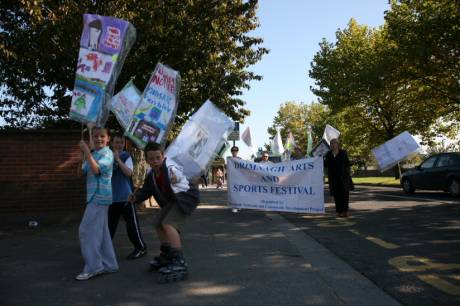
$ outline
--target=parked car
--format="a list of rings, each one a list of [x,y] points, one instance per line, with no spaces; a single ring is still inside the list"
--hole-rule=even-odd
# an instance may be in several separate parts
[[[416,189],[439,190],[443,190],[449,192],[454,197],[460,197],[460,153],[452,152],[454,153],[440,153],[429,157],[418,166],[403,173],[400,180],[403,191],[407,193],[414,193]]]

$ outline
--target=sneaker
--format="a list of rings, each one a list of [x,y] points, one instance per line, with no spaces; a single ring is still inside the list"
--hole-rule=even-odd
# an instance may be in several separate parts
[[[132,253],[127,256],[127,259],[137,259],[142,257],[146,255],[147,253],[147,251],[145,250],[134,250]]]
[[[102,270],[100,271],[99,271],[91,273],[83,272],[79,274],[75,277],[76,280],[81,281],[88,280],[94,277],[104,273],[106,271]]]

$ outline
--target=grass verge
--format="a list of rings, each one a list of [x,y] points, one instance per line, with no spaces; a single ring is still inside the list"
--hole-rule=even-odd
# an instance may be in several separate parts
[[[356,184],[364,184],[381,185],[385,185],[400,186],[400,182],[399,179],[394,179],[394,177],[353,177],[353,182]]]

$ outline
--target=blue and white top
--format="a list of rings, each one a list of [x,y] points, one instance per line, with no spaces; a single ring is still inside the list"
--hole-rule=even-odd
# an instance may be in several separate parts
[[[92,155],[99,167],[100,172],[97,176],[91,171],[86,160],[83,165],[83,173],[86,174],[87,196],[87,204],[94,203],[100,205],[108,205],[112,204],[112,187],[111,180],[113,168],[113,160],[114,162],[113,154],[109,147],[107,146],[97,151],[93,151]]]

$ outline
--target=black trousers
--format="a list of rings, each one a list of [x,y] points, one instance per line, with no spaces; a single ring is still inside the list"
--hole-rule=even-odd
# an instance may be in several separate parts
[[[136,250],[145,250],[146,246],[141,233],[137,215],[136,210],[134,205],[124,202],[115,202],[109,207],[108,216],[108,224],[110,233],[112,240],[113,240],[117,227],[120,217],[123,216],[126,224],[126,228],[129,239],[134,246]]]
[[[208,185],[207,179],[205,175],[203,175],[201,177],[202,183],[206,188]]]
[[[348,212],[349,206],[349,191],[345,191],[343,187],[341,186],[333,189],[333,195],[335,203],[336,211],[337,213]]]

